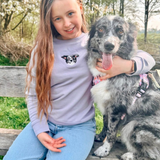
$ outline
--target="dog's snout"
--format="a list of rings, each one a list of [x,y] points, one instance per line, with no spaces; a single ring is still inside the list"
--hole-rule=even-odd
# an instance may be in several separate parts
[[[108,51],[112,51],[113,50],[115,46],[111,43],[107,42],[104,43],[104,48]]]

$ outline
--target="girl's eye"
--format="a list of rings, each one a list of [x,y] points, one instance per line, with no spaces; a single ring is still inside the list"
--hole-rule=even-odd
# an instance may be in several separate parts
[[[73,12],[71,12],[70,11],[69,16],[72,16],[73,14]]]
[[[61,18],[57,18],[53,21],[59,21],[60,19]]]

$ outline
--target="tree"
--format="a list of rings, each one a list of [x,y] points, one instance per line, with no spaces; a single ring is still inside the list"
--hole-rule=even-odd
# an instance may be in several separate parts
[[[119,15],[123,17],[124,17],[124,1],[126,0],[120,0],[120,4]]]
[[[28,1],[22,0],[13,0],[15,1],[9,0],[1,0],[0,18],[1,21],[0,22],[1,29],[0,32],[1,35],[5,33],[12,31],[10,30],[15,30],[24,20],[26,18],[28,14],[35,10],[35,8],[39,8],[39,1],[33,0],[26,0]],[[11,28],[10,29],[10,25],[13,19],[17,17],[21,17],[17,23]]]
[[[158,8],[160,8],[160,0],[140,0],[140,1],[144,6],[144,26],[145,30],[144,33],[145,31],[144,38],[144,42],[147,42],[147,36],[148,22],[149,18],[154,14],[152,13],[157,13]]]

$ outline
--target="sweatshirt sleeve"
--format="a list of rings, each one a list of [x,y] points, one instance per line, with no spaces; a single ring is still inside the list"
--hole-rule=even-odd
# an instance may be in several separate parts
[[[135,73],[131,74],[132,75],[139,75],[147,72],[155,65],[155,61],[153,57],[148,53],[141,50],[138,50],[136,54],[132,59],[133,60],[136,62],[136,66],[137,70],[136,69]]]
[[[27,99],[27,106],[29,114],[30,119],[31,121],[32,127],[36,135],[36,136],[41,133],[44,132],[45,132],[49,131],[49,127],[47,121],[47,119],[45,115],[43,115],[42,120],[39,116],[38,118],[37,111],[38,101],[35,88],[36,86],[36,56],[35,59],[35,65],[32,69],[31,74],[33,77],[31,83],[30,82],[29,92],[27,91],[26,93],[27,97],[26,101]],[[29,67],[32,66],[33,62],[33,57],[34,53],[33,55],[34,50],[31,55],[31,62]],[[28,77],[28,81],[30,78],[31,77]]]

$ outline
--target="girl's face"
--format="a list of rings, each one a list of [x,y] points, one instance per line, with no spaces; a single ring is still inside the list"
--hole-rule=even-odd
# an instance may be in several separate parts
[[[60,35],[58,38],[60,39],[64,39],[65,40],[75,38],[81,35],[82,31],[81,32],[82,22],[82,18],[81,14],[83,13],[82,6],[80,6],[77,2],[77,0],[54,0],[52,7],[52,12],[51,14],[52,22],[55,27],[57,31]]]

